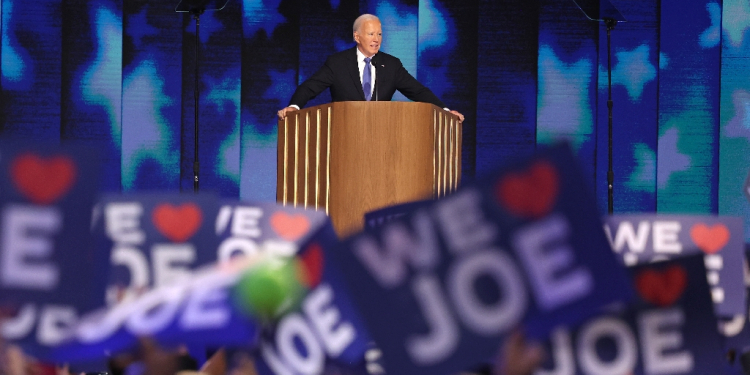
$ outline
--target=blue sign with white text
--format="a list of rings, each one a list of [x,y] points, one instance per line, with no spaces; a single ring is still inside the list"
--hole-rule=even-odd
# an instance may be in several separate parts
[[[302,301],[298,310],[285,315],[271,326],[266,326],[261,335],[255,355],[257,368],[261,374],[296,374],[301,373],[322,374],[327,367],[336,366],[345,369],[363,366],[365,353],[371,341],[370,337],[348,294],[338,269],[329,261],[332,254],[339,250],[337,238],[331,224],[328,220],[321,230],[302,248],[297,256],[306,271],[306,284],[308,291]]]
[[[524,162],[505,169],[478,183],[462,187],[456,193],[375,230],[352,237],[335,255],[352,296],[377,344],[382,350],[387,373],[430,374],[451,374],[468,369],[494,357],[503,339],[520,324],[531,338],[545,338],[556,325],[581,321],[604,305],[628,300],[633,292],[625,270],[610,250],[591,196],[584,193],[583,180],[569,148],[562,146],[549,149]]]
[[[265,255],[287,257],[293,256],[297,253],[300,246],[308,241],[310,237],[319,231],[328,219],[324,211],[308,210],[274,203],[262,202],[251,202],[227,201],[223,202],[216,219],[216,234],[219,238],[219,242],[216,255],[219,262],[224,262],[241,255],[252,256],[261,254]]]
[[[96,153],[91,150],[77,147],[52,145],[22,145],[3,143],[0,147],[0,305],[15,314],[1,323],[4,338],[20,345],[27,354],[43,358],[50,348],[60,342],[65,331],[74,325],[80,315],[104,304],[104,278],[108,270],[104,263],[109,255],[93,249],[90,242],[91,209],[98,192],[99,170]]]
[[[215,262],[218,241],[213,232],[215,219],[219,208],[216,197],[209,194],[131,194],[106,196],[99,203],[96,210],[95,233],[98,246],[111,250],[111,268],[107,301],[111,304],[145,292],[150,288],[169,284],[187,278],[194,269]]]
[[[612,215],[605,218],[604,228],[613,249],[626,265],[646,263],[661,259],[670,259],[680,256],[704,254],[708,278],[717,315],[727,317],[745,315],[746,295],[744,283],[744,244],[743,221],[740,217],[681,215],[646,214],[630,214],[628,215]]]
[[[619,311],[606,313],[589,320],[572,331],[562,329],[556,330],[547,346],[547,362],[537,374],[630,374],[635,375],[678,374],[725,374],[729,364],[725,361],[711,300],[702,257],[690,256],[673,260],[635,266],[630,269],[633,283],[639,297],[633,305],[623,307]]]
[[[151,337],[160,345],[188,344],[197,347],[255,348],[260,336],[259,323],[232,298],[236,285],[242,281],[242,275],[260,259],[271,257],[296,257],[305,268],[305,282],[310,291],[298,315],[308,318],[310,328],[321,335],[321,342],[339,351],[333,358],[351,360],[362,357],[358,344],[367,337],[353,312],[332,269],[325,266],[323,246],[333,247],[338,242],[325,213],[292,208],[269,203],[256,203],[225,201],[209,225],[214,244],[205,257],[210,259],[211,266],[192,271],[190,277],[178,282],[167,282],[128,297],[104,311],[88,315],[67,337],[66,343],[55,352],[55,360],[74,363],[133,348],[138,344],[138,337]],[[115,238],[128,237],[142,230],[143,226],[132,220],[140,210],[133,207],[149,207],[155,204],[145,203],[137,206],[127,199],[128,206],[113,206],[119,219]],[[207,212],[216,206],[212,199],[192,201],[200,212]],[[284,361],[289,352],[286,347],[277,347],[271,343],[271,351]],[[316,242],[298,255],[298,249],[313,238]],[[332,314],[340,314],[341,328],[332,321]],[[296,327],[293,323],[286,325],[282,319],[280,327]],[[169,203],[174,207],[186,207],[184,203]],[[350,337],[347,333],[357,333]]]

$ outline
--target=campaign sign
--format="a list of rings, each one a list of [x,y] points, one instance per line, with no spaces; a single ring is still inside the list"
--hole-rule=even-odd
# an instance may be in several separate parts
[[[724,336],[724,343],[728,358],[732,366],[731,374],[741,374],[750,373],[750,362],[746,358],[744,365],[740,357],[743,355],[750,357],[750,327],[750,314],[732,316],[730,317],[717,317],[719,320],[719,333]],[[750,244],[745,244],[745,257],[750,256]],[[745,275],[750,275],[747,260],[744,264],[744,271]],[[750,278],[745,280],[743,284],[745,288],[750,288]],[[746,299],[746,307],[745,311],[750,311],[750,299]]]
[[[47,145],[0,145],[0,305],[16,314],[2,323],[2,337],[20,345],[29,354],[43,358],[48,348],[58,343],[64,333],[76,320],[80,314],[103,304],[103,282],[107,269],[100,261],[108,255],[92,251],[90,240],[91,209],[98,190],[99,174],[96,153],[88,149]]]
[[[108,195],[100,201],[95,212],[95,235],[100,247],[111,251],[111,262],[112,270],[109,281],[108,300],[111,304],[144,292],[151,287],[157,287],[186,279],[195,268],[215,262],[218,240],[214,232],[214,226],[219,206],[217,198],[209,194],[150,193],[142,194]]]
[[[217,265],[196,271],[180,282],[163,282],[151,289],[147,288],[104,311],[89,315],[68,339],[67,343],[55,353],[57,359],[66,362],[83,361],[135,347],[139,336],[153,337],[160,345],[188,344],[198,347],[252,347],[258,337],[255,320],[235,306],[229,297],[243,272],[260,256],[295,256],[300,243],[319,231],[328,219],[325,213],[285,207],[271,203],[252,203],[225,200],[216,212],[217,202],[210,196],[197,199],[195,195],[187,195],[188,200],[169,201],[175,211],[183,210],[184,215],[188,203],[194,203],[197,211],[214,213],[205,215],[206,224],[195,230],[195,236],[204,236],[207,229],[213,240],[200,242],[191,238],[191,243],[202,243],[191,248],[202,249],[200,254],[178,259],[197,259],[191,264],[170,264],[171,267],[184,267],[185,272],[195,264],[212,263]],[[116,199],[103,201],[102,212],[107,212],[107,202],[117,202],[110,210],[111,229],[102,232],[114,234],[108,238],[135,238],[134,232],[148,236],[149,226],[139,223],[140,212],[147,211],[149,207],[159,207],[162,203],[153,204],[151,199]],[[141,261],[124,264],[148,263],[148,254],[144,254]],[[151,266],[156,275],[160,267]],[[157,202],[166,201],[162,195]],[[134,271],[147,267],[135,267]]]
[[[125,300],[107,309],[91,313],[83,317],[77,326],[66,335],[64,342],[55,349],[51,357],[59,363],[79,363],[135,348],[140,337],[150,337],[160,345],[168,347],[180,344],[211,347],[228,346],[248,347],[254,345],[258,333],[256,324],[235,306],[231,298],[231,291],[248,267],[248,263],[240,260],[218,266],[211,266],[194,271],[191,277],[180,282],[165,284]]]
[[[568,374],[596,374],[600,375],[643,374],[715,374],[724,373],[728,366],[723,353],[719,334],[716,329],[716,322],[702,258],[698,256],[690,256],[668,261],[635,266],[630,269],[634,286],[639,298],[632,304],[619,311],[607,313],[589,320],[572,331],[561,329],[554,333],[548,345],[547,363],[535,375]]]
[[[264,251],[269,255],[286,257],[293,256],[297,253],[300,246],[309,240],[310,236],[318,232],[324,225],[328,218],[324,211],[308,210],[267,202],[254,202],[224,201],[216,219],[216,234],[219,238],[216,259],[220,262],[225,262],[240,255],[249,256],[257,255]]]
[[[300,251],[297,256],[306,271],[305,284],[308,290],[298,309],[285,315],[271,325],[264,327],[255,353],[257,370],[262,374],[323,374],[325,369],[333,367],[344,368],[362,367],[364,363],[364,356],[371,340],[369,335],[344,286],[340,273],[330,261],[331,254],[341,250],[338,246],[338,239],[329,220]]]
[[[745,314],[744,259],[744,238],[742,217],[645,214],[633,214],[631,215],[613,215],[605,218],[604,229],[615,253],[619,254],[626,265],[646,263],[661,259],[670,259],[680,256],[699,254],[704,254],[708,278],[717,315],[727,317]]]
[[[544,338],[554,326],[581,321],[604,305],[630,298],[632,289],[624,267],[614,256],[604,235],[593,197],[585,193],[584,180],[568,147],[559,146],[544,151],[530,159],[500,171],[489,178],[463,187],[453,194],[382,227],[350,238],[340,250],[331,253],[339,265],[351,294],[377,344],[382,350],[387,373],[422,374],[452,374],[472,367],[494,357],[503,338],[518,325],[524,325],[529,337]]]

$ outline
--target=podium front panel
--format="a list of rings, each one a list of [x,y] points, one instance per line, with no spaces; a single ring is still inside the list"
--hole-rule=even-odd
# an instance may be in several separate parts
[[[294,112],[278,124],[278,152],[277,201],[286,205],[324,210],[329,215],[338,234],[344,237],[362,229],[365,213],[392,205],[444,196],[457,188],[460,181],[462,127],[455,116],[431,104],[406,102],[337,102],[309,108]]]

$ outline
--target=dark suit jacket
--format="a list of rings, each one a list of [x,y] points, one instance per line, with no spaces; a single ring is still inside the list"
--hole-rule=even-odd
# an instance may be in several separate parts
[[[333,101],[364,101],[365,97],[360,79],[360,74],[358,69],[356,47],[333,54],[328,57],[324,65],[312,76],[301,84],[295,91],[289,104],[294,104],[302,108],[308,102],[329,87]],[[430,90],[415,79],[403,66],[400,59],[383,52],[378,52],[373,59],[376,63],[377,68],[375,87],[378,101],[390,101],[396,90],[400,91],[404,96],[413,101],[431,103],[443,108],[447,106]],[[377,100],[374,92],[371,100]]]

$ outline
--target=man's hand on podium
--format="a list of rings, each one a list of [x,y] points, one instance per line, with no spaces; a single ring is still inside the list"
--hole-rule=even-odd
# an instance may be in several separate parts
[[[455,110],[448,111],[457,116],[459,120],[459,121],[461,124],[464,120],[464,116],[462,114]]]
[[[279,120],[282,120],[286,118],[288,112],[297,111],[300,109],[293,106],[288,106],[278,111],[277,113]]]

